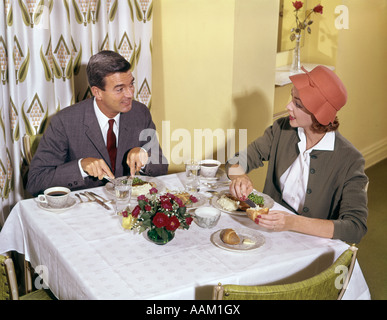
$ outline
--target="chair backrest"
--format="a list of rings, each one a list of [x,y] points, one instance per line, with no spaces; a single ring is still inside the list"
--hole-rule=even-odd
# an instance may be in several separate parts
[[[11,258],[7,256],[0,255],[0,300],[19,300],[18,288],[15,271],[13,262]]]
[[[341,254],[334,264],[319,274],[306,280],[294,283],[282,285],[252,286],[230,285],[219,285],[214,287],[214,293],[213,298],[219,300],[332,300],[341,299],[348,285],[356,260],[357,247],[352,246]],[[341,277],[340,273],[344,274]]]
[[[25,134],[23,137],[23,148],[27,164],[29,165],[30,164],[35,153],[38,147],[42,134],[38,134],[32,136]]]

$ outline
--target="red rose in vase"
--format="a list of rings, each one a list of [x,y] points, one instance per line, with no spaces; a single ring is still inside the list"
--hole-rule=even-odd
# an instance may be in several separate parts
[[[161,228],[168,225],[169,224],[169,220],[168,216],[161,212],[158,212],[154,217],[152,221],[153,221],[153,223],[157,228]]]
[[[323,14],[323,6],[319,4],[320,5],[318,5],[313,8],[313,12]]]
[[[169,224],[166,225],[166,229],[170,231],[175,231],[180,225],[180,223],[177,217],[175,216],[173,216],[169,218]]]
[[[303,6],[303,2],[299,1],[294,1],[296,2],[292,2],[293,5],[296,10],[298,10],[302,8]]]

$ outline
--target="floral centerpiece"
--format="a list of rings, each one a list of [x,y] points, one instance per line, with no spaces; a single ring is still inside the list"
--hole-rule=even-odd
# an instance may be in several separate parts
[[[311,33],[311,27],[310,27],[313,22],[312,18],[312,14],[315,13],[323,14],[323,6],[320,4],[316,5],[313,9],[306,10],[305,19],[300,19],[299,14],[300,10],[303,6],[303,1],[296,1],[292,3],[295,10],[296,27],[292,28],[290,37],[291,41],[296,40],[296,45],[294,51],[293,61],[291,69],[294,73],[300,71],[301,66],[300,65],[300,46],[301,32],[306,29],[309,34]]]
[[[126,228],[134,229],[141,233],[147,230],[149,239],[159,244],[164,244],[173,239],[175,231],[179,228],[188,230],[193,220],[193,218],[187,211],[186,205],[197,202],[197,200],[192,194],[185,203],[178,197],[174,194],[168,193],[161,195],[157,194],[158,190],[155,188],[151,188],[148,196],[142,195],[137,198],[138,204],[130,213],[126,211],[122,212],[123,218],[123,226],[124,224],[124,219],[130,220],[129,224],[126,224]]]

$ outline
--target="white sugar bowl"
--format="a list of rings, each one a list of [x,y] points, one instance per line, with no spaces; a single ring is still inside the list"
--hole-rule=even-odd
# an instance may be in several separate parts
[[[203,228],[211,228],[215,226],[218,222],[221,215],[221,211],[217,209],[212,207],[200,207],[195,210],[194,219],[197,225],[198,225]]]

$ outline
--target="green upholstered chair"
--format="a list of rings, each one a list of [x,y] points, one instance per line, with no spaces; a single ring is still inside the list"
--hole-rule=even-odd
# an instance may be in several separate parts
[[[213,296],[214,300],[341,300],[349,282],[356,260],[357,247],[353,245],[348,249],[328,268],[319,274],[306,280],[289,284],[279,285],[246,286],[240,285],[224,285],[220,284],[214,287]],[[348,271],[345,277],[343,270]]]
[[[43,134],[39,134],[31,136],[26,134],[25,133],[22,140],[23,144],[23,148],[27,164],[29,165],[38,147],[41,137],[42,139]]]
[[[32,136],[25,134],[22,139],[22,143],[24,155],[25,160],[23,162],[21,168],[21,175],[24,189],[25,189],[27,184],[29,167],[33,157],[38,147],[40,141],[43,135],[43,134],[32,135]],[[26,198],[28,198],[32,196],[26,192],[25,197]]]
[[[56,300],[52,293],[48,290],[41,289],[33,291],[24,295],[20,296],[19,295],[18,287],[13,261],[9,256],[0,255],[0,300]]]

